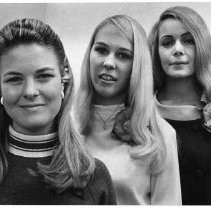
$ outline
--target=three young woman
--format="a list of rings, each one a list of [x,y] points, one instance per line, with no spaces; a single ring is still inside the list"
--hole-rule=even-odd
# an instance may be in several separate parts
[[[175,129],[177,133],[179,150],[179,159],[181,183],[182,195],[182,204],[211,204],[211,183],[210,179],[211,173],[211,157],[210,153],[211,145],[211,135],[209,126],[210,115],[209,117],[210,108],[206,104],[210,102],[211,84],[211,71],[210,67],[211,55],[210,51],[211,47],[211,38],[210,33],[204,21],[198,13],[191,8],[178,6],[165,10],[160,16],[159,20],[154,26],[149,36],[149,43],[152,56],[154,74],[156,97],[156,103],[159,110],[162,115]]]
[[[163,12],[149,36],[149,42],[153,63],[156,97],[153,93],[153,81],[151,60],[145,32],[138,22],[128,16],[120,15],[107,18],[97,26],[92,36],[82,65],[81,82],[77,99],[76,114],[81,132],[86,137],[85,142],[93,156],[102,160],[108,168],[113,181],[118,204],[181,204],[180,179],[181,178],[183,204],[210,204],[210,158],[209,151],[211,146],[209,142],[211,136],[206,114],[210,97],[211,78],[210,61],[211,38],[206,25],[201,17],[192,9],[185,7],[172,7]],[[84,140],[75,127],[71,116],[73,80],[61,40],[49,26],[35,19],[22,19],[7,24],[0,32],[0,59],[1,93],[0,150],[0,204],[115,204],[115,196],[109,173],[103,163],[91,157],[84,144]],[[159,115],[157,108],[163,117],[175,128],[178,137],[176,142],[175,130]],[[178,163],[177,142],[179,147],[180,177]]]
[[[0,30],[0,67],[1,89],[1,102],[3,106],[1,108],[0,119],[0,204],[87,204],[116,204],[115,196],[113,187],[110,176],[104,164],[98,160],[91,157],[85,148],[83,139],[73,124],[71,115],[73,80],[70,67],[61,41],[57,34],[46,24],[36,19],[21,19],[9,23]]]
[[[93,156],[98,158],[104,162],[108,168],[114,184],[118,204],[181,204],[181,199],[178,160],[176,137],[174,129],[163,119],[159,115],[154,104],[153,87],[153,80],[151,60],[145,32],[138,22],[128,16],[118,15],[106,19],[97,26],[92,36],[82,64],[81,79],[78,95],[76,102],[76,109],[75,113],[78,121],[80,130],[86,137],[86,143]]]

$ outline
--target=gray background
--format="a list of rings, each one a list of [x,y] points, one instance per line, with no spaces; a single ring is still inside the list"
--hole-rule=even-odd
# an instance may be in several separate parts
[[[51,25],[59,35],[63,43],[73,71],[76,87],[78,87],[79,82],[80,68],[83,56],[94,28],[104,19],[109,16],[117,14],[126,14],[136,19],[141,24],[148,34],[152,26],[157,20],[162,11],[171,6],[180,5],[188,6],[196,10],[204,19],[211,31],[211,2],[139,2],[131,3],[127,2],[121,3],[114,3],[109,3],[36,3],[0,3],[0,28],[5,24],[15,19],[26,17],[30,17],[37,18]]]

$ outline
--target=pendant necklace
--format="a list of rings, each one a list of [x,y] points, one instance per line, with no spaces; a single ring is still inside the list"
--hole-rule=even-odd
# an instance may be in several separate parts
[[[121,104],[117,105],[117,107],[115,109],[109,116],[106,120],[104,119],[103,118],[97,110],[96,112],[100,118],[103,123],[103,129],[106,130],[108,129],[107,124],[107,123],[111,118],[116,111],[117,111]]]

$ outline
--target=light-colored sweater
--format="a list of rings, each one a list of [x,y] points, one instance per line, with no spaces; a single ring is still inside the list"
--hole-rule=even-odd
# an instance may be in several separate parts
[[[150,174],[149,166],[146,163],[145,165],[131,159],[129,152],[131,146],[120,141],[116,137],[111,134],[112,132],[115,116],[120,110],[124,108],[124,105],[119,106],[115,113],[116,105],[108,106],[103,106],[95,105],[92,126],[92,131],[87,138],[87,145],[93,156],[103,161],[109,170],[114,184],[117,200],[117,204],[122,205],[148,205],[152,204],[157,205],[181,205],[181,195],[178,160],[177,152],[176,135],[174,129],[163,119],[159,117],[159,124],[164,128],[164,136],[167,149],[167,158],[166,165],[163,171],[156,175]],[[106,131],[103,126],[102,116],[104,120],[109,118]]]

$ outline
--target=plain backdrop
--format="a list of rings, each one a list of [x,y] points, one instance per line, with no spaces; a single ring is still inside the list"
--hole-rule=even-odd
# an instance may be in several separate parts
[[[158,18],[162,11],[171,6],[181,5],[190,7],[197,11],[204,19],[211,31],[211,2],[138,2],[130,3],[129,2],[117,3],[112,2],[108,3],[61,3],[0,3],[0,28],[4,25],[13,20],[26,17],[37,18],[49,24],[57,33],[60,37],[65,47],[66,53],[71,65],[75,81],[76,87],[78,87],[80,74],[80,68],[85,51],[94,28],[103,20],[107,17],[118,14],[125,14],[134,18],[142,25],[148,35],[151,28]]]

